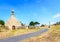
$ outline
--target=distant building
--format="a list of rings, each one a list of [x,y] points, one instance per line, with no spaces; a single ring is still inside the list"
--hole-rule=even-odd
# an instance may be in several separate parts
[[[21,26],[21,22],[17,20],[14,14],[14,10],[12,10],[10,19],[7,19],[9,20],[5,23],[5,27],[6,25],[9,29],[13,30],[11,29],[16,29]]]

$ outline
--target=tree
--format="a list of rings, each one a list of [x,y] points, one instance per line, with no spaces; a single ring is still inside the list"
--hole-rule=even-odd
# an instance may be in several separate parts
[[[34,26],[34,22],[32,20],[29,24],[30,26]]]
[[[40,24],[39,22],[35,22],[31,21],[29,25],[32,26],[34,26]]]
[[[0,20],[0,25],[4,25],[6,23],[2,20]]]
[[[55,22],[57,23],[53,24],[54,25],[60,25],[60,22]]]
[[[38,22],[33,23],[36,25],[37,25],[41,24]]]
[[[60,22],[55,23],[58,25],[60,25]]]

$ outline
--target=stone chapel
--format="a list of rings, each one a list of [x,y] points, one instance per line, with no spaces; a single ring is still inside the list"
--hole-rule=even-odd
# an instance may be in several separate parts
[[[21,26],[21,22],[17,20],[14,14],[14,10],[11,11],[11,16],[5,24],[5,27],[6,25],[9,29],[13,30],[11,29],[16,29]]]

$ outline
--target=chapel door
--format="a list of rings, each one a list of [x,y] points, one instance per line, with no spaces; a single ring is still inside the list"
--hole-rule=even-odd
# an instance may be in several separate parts
[[[13,30],[15,30],[15,26],[13,24],[12,29]]]

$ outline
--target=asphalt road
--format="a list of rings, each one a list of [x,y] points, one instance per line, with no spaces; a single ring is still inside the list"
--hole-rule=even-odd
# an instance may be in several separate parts
[[[49,30],[50,29],[45,28],[41,30],[36,32],[31,33],[18,36],[11,37],[3,39],[0,39],[0,42],[17,42],[25,39],[28,38],[39,35]]]

